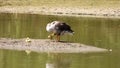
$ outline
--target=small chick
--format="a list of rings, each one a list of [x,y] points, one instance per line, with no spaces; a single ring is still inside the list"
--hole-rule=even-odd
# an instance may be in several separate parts
[[[28,36],[25,41],[27,42],[31,42],[31,40]]]
[[[113,49],[109,49],[110,53],[112,50]]]

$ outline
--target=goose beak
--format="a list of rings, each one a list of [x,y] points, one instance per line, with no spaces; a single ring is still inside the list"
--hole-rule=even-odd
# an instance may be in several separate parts
[[[52,36],[50,35],[47,37],[50,39],[52,39]]]
[[[47,37],[52,40],[54,35],[56,34],[54,33],[53,33]]]

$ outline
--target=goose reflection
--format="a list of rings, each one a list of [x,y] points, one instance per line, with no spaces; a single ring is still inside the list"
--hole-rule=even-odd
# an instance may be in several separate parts
[[[70,58],[66,57],[64,54],[60,54],[50,53],[48,55],[48,60],[46,64],[46,68],[70,68],[70,64],[71,62]]]

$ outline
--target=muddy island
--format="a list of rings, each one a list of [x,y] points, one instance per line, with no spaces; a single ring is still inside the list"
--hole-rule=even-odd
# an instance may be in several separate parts
[[[25,51],[29,50],[27,51],[40,52],[45,52],[49,53],[47,52],[54,53],[87,53],[102,52],[107,52],[108,50],[109,49],[100,48],[88,45],[77,43],[69,42],[65,41],[57,42],[47,39],[32,39],[28,40],[24,39],[15,39],[5,38],[1,38],[0,41],[0,49],[5,49],[14,50]]]

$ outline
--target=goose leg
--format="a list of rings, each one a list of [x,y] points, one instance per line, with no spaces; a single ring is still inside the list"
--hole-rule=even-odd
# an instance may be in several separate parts
[[[57,35],[57,40],[55,41],[59,42],[60,40],[60,35]]]

